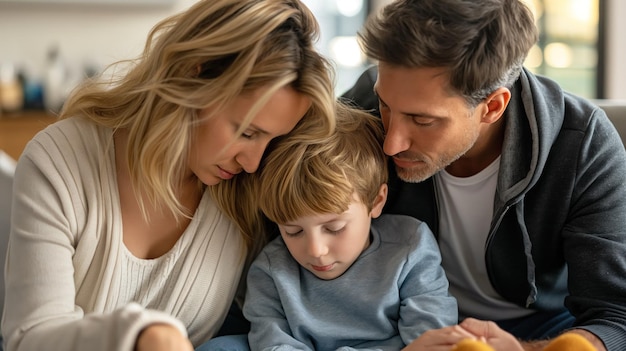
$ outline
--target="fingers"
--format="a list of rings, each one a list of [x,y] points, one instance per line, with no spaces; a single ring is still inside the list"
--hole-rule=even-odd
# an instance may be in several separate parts
[[[475,333],[472,332],[472,331],[465,328],[461,325],[456,325],[450,328],[454,330],[450,333],[454,336],[464,339],[470,338],[468,339],[476,339],[480,337],[482,335]]]
[[[522,345],[519,342],[514,336],[502,329],[495,323],[491,321],[486,321],[469,318],[460,323],[460,327],[473,334],[482,341],[487,343],[494,349],[500,351],[523,351]]]
[[[504,331],[497,326],[498,325],[491,321],[485,321],[472,318],[467,318],[460,323],[460,326],[469,332],[478,337],[490,338],[504,332]]]
[[[165,324],[154,324],[146,328],[139,334],[135,349],[137,351],[193,351],[193,347],[190,341],[175,327]]]
[[[421,336],[406,347],[402,351],[448,351],[456,344],[462,340],[469,339],[475,340],[477,336],[475,336],[463,328],[457,325],[458,326],[454,326],[431,330],[424,332]]]

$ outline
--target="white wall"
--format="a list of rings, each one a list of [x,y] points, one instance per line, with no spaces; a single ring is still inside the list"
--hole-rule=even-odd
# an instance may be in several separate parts
[[[75,76],[83,73],[85,64],[94,66],[100,70],[105,66],[118,60],[132,58],[141,52],[148,32],[160,19],[183,10],[198,0],[0,0],[0,64],[9,63],[25,69],[36,80],[43,80],[47,50],[54,45],[58,45],[62,56],[76,72]],[[303,0],[318,16],[322,30],[318,48],[328,56],[329,35],[338,35],[333,10],[335,0]],[[352,86],[362,69],[337,68],[337,93],[342,92]],[[119,5],[130,1],[166,3],[166,5]],[[70,77],[68,85],[73,86],[75,80]],[[75,4],[82,1],[88,4]],[[324,25],[329,29],[324,32]]]
[[[0,2],[0,63],[25,64],[37,74],[42,74],[48,48],[52,45],[58,45],[61,55],[75,67],[90,63],[105,65],[121,59],[131,58],[139,54],[143,48],[147,34],[154,24],[164,17],[189,7],[196,0],[172,0],[166,5],[133,5],[59,4],[52,0],[48,4],[14,3]]]

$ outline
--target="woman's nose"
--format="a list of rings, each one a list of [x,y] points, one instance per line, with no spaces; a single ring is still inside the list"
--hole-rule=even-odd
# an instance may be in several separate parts
[[[258,168],[266,147],[268,145],[264,145],[263,147],[256,146],[252,146],[247,148],[243,150],[237,155],[236,160],[241,166],[246,173],[254,173]]]

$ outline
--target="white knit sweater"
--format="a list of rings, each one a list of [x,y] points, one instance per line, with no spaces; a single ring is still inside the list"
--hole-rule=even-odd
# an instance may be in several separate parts
[[[196,346],[213,336],[223,321],[235,293],[243,265],[243,241],[235,225],[218,210],[207,192],[203,197],[194,217],[185,232],[170,251],[157,259],[147,260],[134,257],[125,247],[122,240],[122,226],[111,130],[97,126],[83,119],[72,118],[57,122],[38,134],[27,146],[17,165],[15,177],[12,223],[5,275],[7,289],[2,327],[6,350],[88,350],[93,351],[132,350],[139,331],[152,322],[166,322],[187,331],[192,342]]]

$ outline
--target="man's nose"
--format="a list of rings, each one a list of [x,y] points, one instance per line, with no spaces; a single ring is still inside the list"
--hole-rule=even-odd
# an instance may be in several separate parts
[[[409,149],[410,143],[410,139],[408,135],[408,126],[403,121],[401,116],[397,116],[389,115],[385,124],[385,136],[383,146],[384,153],[389,156],[393,156]]]

